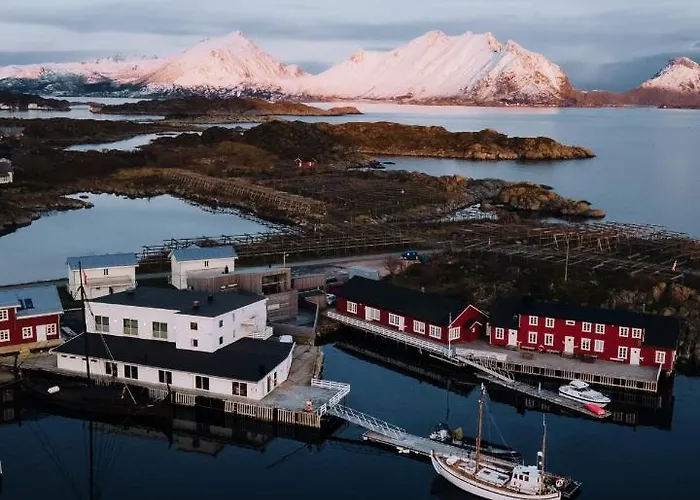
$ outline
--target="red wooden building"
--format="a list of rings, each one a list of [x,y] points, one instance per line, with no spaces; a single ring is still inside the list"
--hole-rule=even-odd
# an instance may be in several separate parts
[[[0,352],[6,352],[17,351],[21,348],[48,347],[60,343],[60,320],[63,310],[57,290],[54,286],[39,286],[37,287],[13,288],[0,291]]]
[[[487,315],[475,307],[455,298],[436,294],[432,294],[393,285],[385,281],[379,281],[355,276],[335,292],[336,299],[336,312],[365,321],[378,323],[386,328],[412,335],[443,344],[470,342],[484,335]]]
[[[661,366],[665,370],[674,370],[680,327],[679,318],[637,313],[623,310],[599,309],[553,302],[541,302],[528,297],[509,297],[496,300],[491,309],[487,332],[491,344],[513,348],[528,349],[546,352],[587,356],[634,365],[647,366]]]

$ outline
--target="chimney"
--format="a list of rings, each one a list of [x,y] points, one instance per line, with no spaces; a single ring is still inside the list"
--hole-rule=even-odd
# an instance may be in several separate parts
[[[214,295],[212,294],[208,294],[207,299],[208,302],[210,303],[214,301]]]
[[[199,309],[200,305],[200,301],[196,300],[194,301],[193,302],[193,308],[195,309]]]

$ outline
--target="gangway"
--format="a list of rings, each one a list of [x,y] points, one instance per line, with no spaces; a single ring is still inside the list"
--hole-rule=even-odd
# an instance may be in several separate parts
[[[382,435],[390,437],[397,440],[404,440],[407,435],[405,429],[399,427],[382,420],[376,417],[370,415],[336,403],[335,405],[328,407],[327,413],[341,419]]]

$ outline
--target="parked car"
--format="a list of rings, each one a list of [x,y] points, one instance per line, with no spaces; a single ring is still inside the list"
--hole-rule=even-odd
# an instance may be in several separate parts
[[[415,250],[406,250],[401,255],[401,259],[409,261],[418,261],[422,263],[425,263],[429,261],[429,256],[421,254]]]

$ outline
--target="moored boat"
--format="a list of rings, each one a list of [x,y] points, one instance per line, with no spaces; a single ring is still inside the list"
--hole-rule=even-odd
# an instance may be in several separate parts
[[[439,423],[428,437],[432,440],[458,447],[469,451],[474,452],[476,448],[476,438],[468,436],[464,436],[460,427],[452,431],[446,423]],[[514,449],[504,445],[499,445],[483,440],[481,442],[481,453],[492,457],[516,462],[520,462],[522,459],[520,452]]]
[[[590,388],[589,384],[580,380],[572,380],[569,384],[561,386],[559,389],[559,394],[564,397],[584,403],[591,403],[603,408],[611,402],[610,398],[601,393]]]

